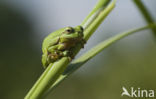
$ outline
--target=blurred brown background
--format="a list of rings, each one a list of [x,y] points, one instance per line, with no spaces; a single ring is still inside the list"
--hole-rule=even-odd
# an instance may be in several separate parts
[[[98,0],[65,0],[67,1],[59,0],[0,0],[0,38],[1,42],[0,51],[0,99],[22,99],[33,85],[44,69],[42,68],[41,61],[41,46],[43,38],[51,32],[60,28],[68,26],[75,26],[81,23],[85,17],[93,7]],[[125,99],[129,98],[127,96],[121,97],[122,89],[123,86],[129,89],[132,87],[144,89],[152,89],[156,91],[156,60],[156,40],[150,30],[146,30],[138,33],[125,38],[114,44],[102,52],[92,59],[67,79],[49,95],[46,99],[121,99],[121,98]],[[99,28],[91,38],[88,42],[85,47],[78,56],[82,55],[85,52],[95,45],[104,40],[112,36],[129,29],[135,28],[146,25],[146,23],[132,1],[133,0],[119,0],[116,5],[116,7]],[[156,12],[155,14],[156,6],[156,0],[142,0],[145,4],[155,20],[156,18]]]

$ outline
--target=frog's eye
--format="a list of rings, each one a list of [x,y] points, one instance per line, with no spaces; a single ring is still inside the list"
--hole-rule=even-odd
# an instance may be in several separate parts
[[[72,33],[74,31],[72,27],[67,27],[65,31],[68,33]]]

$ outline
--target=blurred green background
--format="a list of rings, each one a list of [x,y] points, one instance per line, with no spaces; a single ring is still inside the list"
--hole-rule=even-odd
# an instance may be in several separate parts
[[[41,54],[42,56],[41,47],[43,38],[51,32],[63,27],[70,26],[75,26],[81,23],[85,17],[93,7],[97,1],[97,0],[51,0],[0,0],[0,38],[1,42],[0,51],[0,99],[23,99],[23,98],[44,70],[41,64]],[[156,91],[156,40],[150,30],[146,30],[138,33],[125,38],[114,44],[102,52],[92,59],[67,79],[59,86],[49,95],[44,99],[127,99],[127,96],[121,97],[122,89],[123,86],[130,90],[130,87],[145,89],[151,89]],[[116,5],[116,7],[98,29],[85,46],[78,56],[82,55],[84,53],[95,45],[104,40],[128,29],[135,28],[146,25],[146,23],[134,4],[131,0],[119,0]],[[156,6],[156,0],[142,0],[145,4],[155,20],[156,18],[156,12],[155,14]]]

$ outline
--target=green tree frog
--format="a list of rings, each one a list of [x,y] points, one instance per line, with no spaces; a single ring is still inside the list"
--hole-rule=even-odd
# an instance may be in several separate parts
[[[42,63],[44,68],[45,68],[51,63],[53,63],[58,60],[62,58],[63,57],[68,57],[71,61],[74,57],[72,53],[72,49],[78,44],[81,44],[83,48],[85,41],[83,38],[83,28],[80,26],[76,26],[75,28],[71,27],[69,27],[63,28],[54,32],[53,32],[46,37],[43,42],[42,47],[42,53],[43,51],[42,59]]]

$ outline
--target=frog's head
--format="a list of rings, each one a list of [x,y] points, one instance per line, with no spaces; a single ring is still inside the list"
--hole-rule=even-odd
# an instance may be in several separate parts
[[[72,36],[76,35],[75,36],[77,35],[79,37],[83,37],[83,30],[82,26],[75,26],[77,27],[72,28],[74,27],[69,27],[65,28],[64,34],[69,35],[74,35]]]
[[[80,26],[78,26],[74,28],[72,27],[68,27],[64,29],[63,33],[60,37],[60,38],[59,42],[62,43],[66,43],[64,42],[68,43],[66,42],[70,43],[74,43],[79,42],[83,39],[83,28]]]

